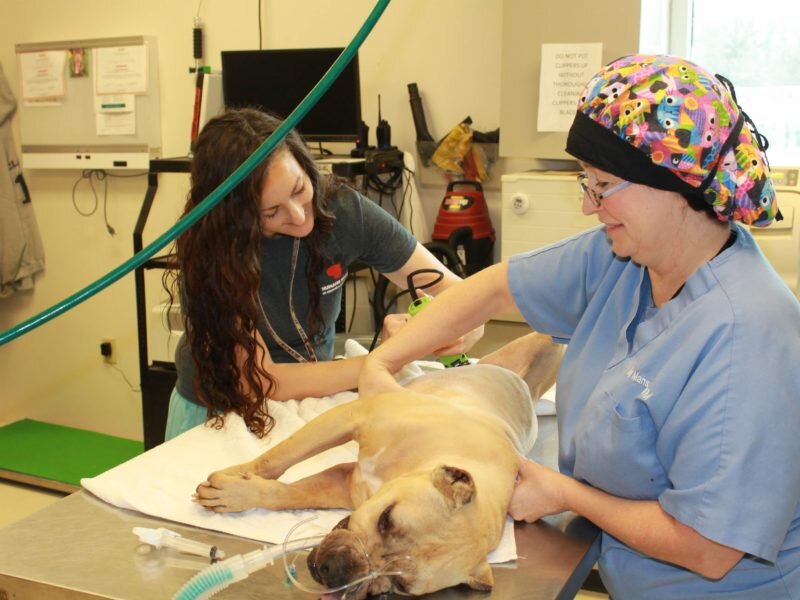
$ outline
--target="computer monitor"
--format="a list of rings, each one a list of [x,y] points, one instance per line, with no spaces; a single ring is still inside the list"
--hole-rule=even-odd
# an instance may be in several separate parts
[[[223,94],[226,107],[246,107],[259,108],[285,119],[322,77],[342,52],[343,48],[316,48],[312,49],[297,49],[226,51],[221,52]],[[300,122],[297,128],[307,141],[355,141],[358,137],[361,114],[358,58],[356,54],[326,93]]]

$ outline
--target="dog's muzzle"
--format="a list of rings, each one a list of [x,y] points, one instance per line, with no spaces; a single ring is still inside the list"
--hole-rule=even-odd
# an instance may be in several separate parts
[[[362,600],[369,594],[379,595],[393,591],[405,593],[413,580],[416,569],[412,561],[407,557],[392,559],[375,570],[376,565],[371,562],[363,541],[354,533],[348,529],[349,517],[342,520],[307,557],[307,564],[309,572],[315,581],[331,591],[341,591],[348,600]]]
[[[363,545],[353,533],[344,528],[337,528],[325,537],[319,546],[308,555],[307,562],[309,571],[314,580],[328,588],[340,588],[365,577],[370,573],[370,566]]]

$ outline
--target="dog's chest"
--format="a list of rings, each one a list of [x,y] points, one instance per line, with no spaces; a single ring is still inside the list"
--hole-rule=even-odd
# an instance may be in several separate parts
[[[492,422],[501,427],[512,442],[518,452],[525,454],[530,450],[536,437],[537,427],[528,388],[521,378],[512,372],[498,366],[477,364],[455,369],[436,371],[412,381],[406,388],[436,397],[454,411],[453,416],[453,423],[460,419],[478,420],[485,424]]]
[[[368,491],[369,496],[373,495],[383,484],[383,479],[377,474],[377,463],[380,456],[385,450],[381,449],[375,455],[368,457],[360,456],[358,464],[361,481]]]

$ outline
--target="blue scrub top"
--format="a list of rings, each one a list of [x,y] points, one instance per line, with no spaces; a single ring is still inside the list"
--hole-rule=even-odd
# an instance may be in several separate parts
[[[746,552],[746,557],[720,581],[708,580],[685,569],[649,558],[604,533],[600,573],[614,600],[630,598],[800,598],[800,304],[761,253],[747,229],[737,226],[735,244],[694,273],[678,296],[657,310],[653,305],[647,268],[614,256],[603,227],[510,259],[508,275],[512,294],[525,319],[535,329],[569,344],[557,381],[560,471],[619,497],[659,501],[664,511],[708,538]]]

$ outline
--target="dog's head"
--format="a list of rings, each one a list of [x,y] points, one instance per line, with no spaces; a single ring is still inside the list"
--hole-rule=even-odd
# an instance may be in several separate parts
[[[348,592],[347,598],[362,599],[368,594],[379,594],[393,590],[400,593],[420,595],[463,583],[476,590],[489,591],[493,584],[492,571],[485,557],[496,540],[491,540],[485,520],[478,509],[478,500],[472,476],[464,470],[449,466],[440,466],[429,472],[410,474],[385,483],[377,492],[337,526],[308,557],[309,571],[317,581],[329,588],[337,588],[376,572],[384,573],[368,580],[359,587]]]

